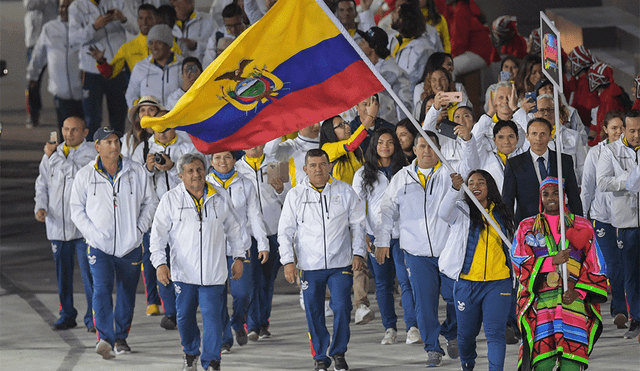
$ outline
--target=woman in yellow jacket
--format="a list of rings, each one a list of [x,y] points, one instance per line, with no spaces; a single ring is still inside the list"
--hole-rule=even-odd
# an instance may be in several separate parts
[[[363,165],[363,151],[359,146],[368,134],[368,130],[374,126],[376,117],[367,111],[367,115],[363,118],[362,123],[352,135],[349,123],[345,121],[339,116],[333,117],[324,121],[321,127],[320,134],[320,147],[328,154],[329,159],[333,166],[332,171],[332,176],[336,179],[344,181],[351,185],[355,172]]]

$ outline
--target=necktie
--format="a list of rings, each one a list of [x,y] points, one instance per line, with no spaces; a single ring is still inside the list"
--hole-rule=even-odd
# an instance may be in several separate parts
[[[538,163],[539,170],[541,181],[542,181],[548,177],[548,173],[545,164],[545,159],[542,157],[538,157],[537,161]]]

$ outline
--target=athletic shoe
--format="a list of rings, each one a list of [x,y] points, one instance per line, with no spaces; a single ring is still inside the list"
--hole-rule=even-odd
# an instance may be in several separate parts
[[[103,358],[104,359],[110,359],[115,358],[115,354],[112,347],[110,343],[103,339],[100,339],[97,344],[96,347],[96,353],[100,354]]]
[[[260,330],[259,335],[259,339],[264,339],[269,338],[271,337],[271,333],[268,331],[268,327],[267,326],[263,326]]]
[[[147,306],[146,315],[149,316],[156,316],[161,314],[159,306],[156,304],[151,304]]]
[[[355,324],[365,324],[371,321],[375,316],[374,312],[367,306],[364,304],[360,304],[357,309],[355,315]]]
[[[127,353],[131,353],[131,349],[128,345],[125,339],[117,339],[115,342],[115,353],[119,355]]]
[[[406,342],[406,344],[418,344],[422,343],[419,331],[417,327],[413,326],[412,326],[407,333]]]
[[[74,328],[77,326],[77,322],[73,319],[64,320],[63,321],[61,317],[59,320],[54,323],[53,328],[55,330],[65,330],[69,329]]]
[[[236,340],[239,345],[242,346],[246,345],[248,342],[248,337],[246,332],[244,328],[239,331],[236,331]]]
[[[317,371],[327,371],[328,368],[324,361],[315,361],[315,366],[314,370]]]
[[[344,354],[335,354],[337,355],[331,357],[333,361],[334,365],[334,370],[337,371],[346,371],[350,368],[349,367],[345,359]]]
[[[331,317],[334,315],[333,311],[330,306],[330,299],[325,299],[324,308],[325,317]]]
[[[428,358],[426,367],[438,367],[442,364],[442,360],[443,354],[436,351],[428,351],[427,354],[428,354]]]
[[[627,328],[627,324],[626,326],[627,320],[628,320],[626,315],[622,313],[618,313],[615,317],[613,321],[613,322],[617,327],[619,329],[623,329]]]
[[[198,357],[199,356],[195,355],[184,354],[184,359],[182,371],[196,371],[197,369],[197,363]]]
[[[231,352],[231,346],[227,344],[223,344],[221,348],[221,354],[230,354]]]
[[[451,340],[447,340],[447,353],[451,359],[457,359],[459,355],[457,338]]]
[[[519,334],[516,328],[514,328],[511,324],[507,324],[506,327],[505,333],[506,343],[509,344],[518,344],[520,340]]]
[[[257,331],[253,330],[251,330],[248,334],[248,340],[255,341],[257,341],[259,338],[259,333]]]
[[[87,328],[87,331],[91,333],[96,333],[97,331],[94,325],[91,325],[91,326]]]
[[[640,321],[634,319],[630,321],[630,323],[629,330],[625,333],[624,338],[627,339],[632,339],[638,337],[640,334]]]
[[[219,371],[220,369],[220,362],[218,361],[211,361],[208,368],[207,367],[207,371]]]
[[[160,326],[165,329],[170,330],[174,330],[177,328],[176,317],[177,316],[164,316],[161,321]]]
[[[382,345],[387,345],[396,343],[397,333],[396,329],[390,328],[385,331],[385,332],[384,336],[381,342]]]

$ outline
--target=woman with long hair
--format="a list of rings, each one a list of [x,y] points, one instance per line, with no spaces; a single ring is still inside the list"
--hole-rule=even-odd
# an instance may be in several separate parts
[[[355,173],[353,187],[361,199],[367,203],[367,226],[368,242],[372,272],[376,283],[376,296],[385,332],[381,344],[385,345],[395,343],[397,335],[397,316],[394,308],[393,287],[395,278],[397,274],[402,293],[402,298],[407,335],[407,343],[418,342],[419,336],[413,301],[413,294],[404,262],[404,255],[399,246],[399,232],[396,225],[389,248],[375,249],[375,241],[374,234],[380,212],[380,202],[391,178],[403,167],[408,164],[402,150],[400,142],[392,129],[380,128],[375,131],[372,137],[371,144],[365,154],[365,164]]]
[[[367,130],[374,126],[375,122],[375,116],[371,115],[367,115],[353,134],[348,123],[338,115],[324,121],[320,130],[320,147],[329,155],[329,161],[333,164],[332,175],[335,179],[341,180],[351,184],[355,173],[362,165],[363,161],[363,151],[359,146],[368,134]]]
[[[156,98],[152,96],[143,96],[138,103],[129,110],[128,117],[131,123],[131,127],[122,139],[122,147],[121,152],[124,157],[131,157],[139,144],[144,143],[153,135],[153,131],[149,128],[143,129],[140,124],[142,117],[154,117],[158,111],[165,109]]]
[[[520,101],[524,98],[525,93],[530,92],[534,92],[536,84],[543,78],[541,60],[538,56],[530,55],[524,58],[518,71],[515,83],[516,88]]]
[[[420,111],[416,108],[419,108],[427,97],[435,95],[440,92],[456,92],[456,86],[449,71],[443,67],[437,67],[432,71],[427,73],[422,86],[423,88],[421,92],[419,83],[414,90],[414,116],[419,116]],[[446,107],[448,111],[450,120],[453,120],[453,113],[458,106],[472,106],[465,93],[462,96],[462,102],[458,103],[448,103],[442,108]]]
[[[452,228],[449,238],[439,260],[440,270],[449,277],[456,280],[454,287],[454,301],[458,303],[456,312],[458,321],[457,332],[458,348],[463,370],[471,370],[475,367],[476,350],[476,338],[483,324],[487,340],[489,370],[503,370],[506,348],[505,333],[509,309],[511,305],[512,279],[513,275],[509,249],[497,232],[485,218],[466,193],[462,189],[463,178],[458,174],[451,174],[452,186],[442,202],[439,214]],[[508,238],[512,236],[515,229],[512,212],[503,201],[495,181],[489,173],[481,169],[471,171],[466,183],[475,197]]]
[[[407,163],[411,163],[416,156],[413,151],[414,139],[418,135],[418,131],[409,119],[404,119],[396,124],[395,133],[399,140],[400,145],[403,153],[404,153]]]
[[[437,7],[434,0],[419,0],[420,9],[425,19],[427,24],[434,26],[437,30],[445,53],[451,53],[451,44],[448,26],[446,19],[438,12]]]

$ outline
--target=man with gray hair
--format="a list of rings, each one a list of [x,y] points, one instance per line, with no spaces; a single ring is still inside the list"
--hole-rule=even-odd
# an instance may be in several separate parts
[[[152,263],[157,270],[158,281],[166,286],[172,282],[176,295],[177,320],[184,357],[183,371],[197,370],[197,358],[202,354],[201,360],[202,367],[206,370],[220,370],[223,323],[223,308],[226,280],[228,276],[227,263],[227,241],[230,253],[235,259],[231,268],[233,280],[242,276],[245,251],[242,241],[240,226],[232,216],[228,201],[209,183],[205,181],[205,161],[202,155],[194,153],[181,155],[177,163],[178,173],[182,183],[163,195],[155,215],[151,231],[150,245]],[[200,305],[203,322],[203,338],[202,353],[200,351],[200,332],[197,324],[196,313]],[[171,267],[169,269],[165,247],[171,245],[170,255]]]

